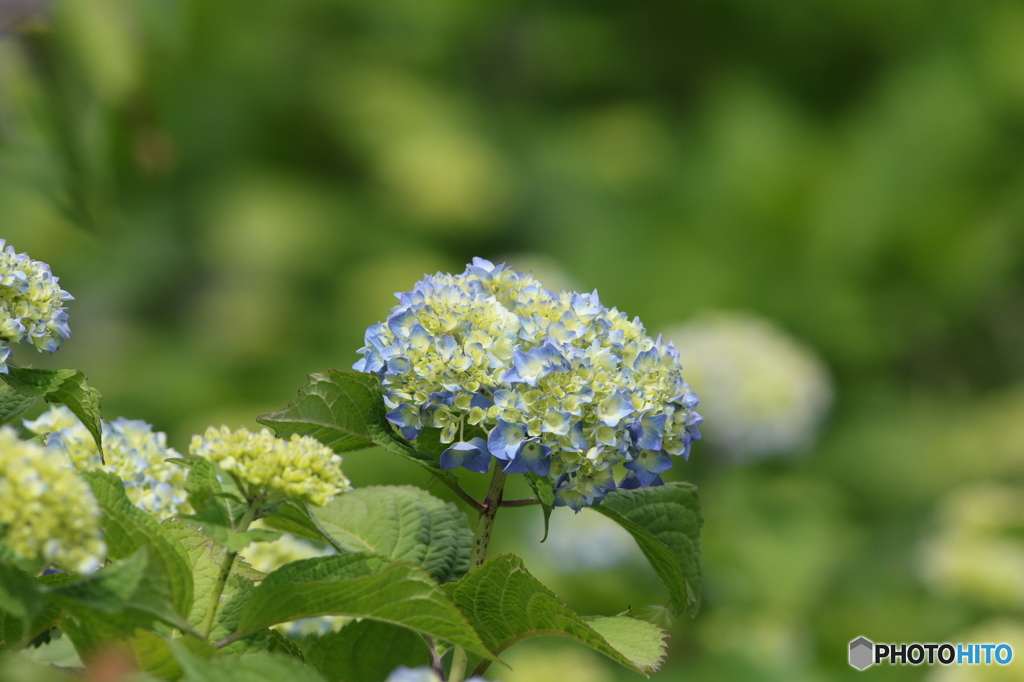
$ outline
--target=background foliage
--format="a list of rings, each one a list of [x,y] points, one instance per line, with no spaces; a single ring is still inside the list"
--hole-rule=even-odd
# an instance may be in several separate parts
[[[991,480],[1014,486],[1024,473],[1024,69],[1024,10],[1017,2],[709,1],[639,3],[295,0],[287,3],[172,0],[59,0],[45,13],[0,37],[0,236],[50,265],[78,300],[70,309],[74,337],[55,358],[39,356],[37,367],[82,367],[105,396],[104,415],[146,419],[169,433],[178,449],[208,424],[247,425],[294,393],[307,372],[351,366],[364,329],[425,271],[458,270],[475,254],[533,269],[549,285],[591,288],[656,331],[714,309],[740,309],[767,316],[819,351],[836,379],[837,405],[816,448],[792,458],[745,466],[727,464],[708,440],[670,473],[699,485],[706,515],[704,611],[694,620],[673,623],[667,667],[654,679],[844,679],[847,641],[859,635],[882,641],[954,641],[978,632],[1020,633],[1024,583],[1012,576],[996,591],[985,566],[1024,558],[1013,510],[980,510]],[[635,550],[590,510],[574,518],[562,508],[544,545],[536,510],[511,511],[498,523],[522,527],[519,542],[537,576],[582,612],[614,614],[615,604],[664,604],[668,599]],[[508,651],[515,671],[490,670],[510,681],[550,679],[631,679],[581,648],[552,644]],[[425,481],[415,467],[375,449],[346,456],[345,470],[355,485]],[[878,679],[923,679],[927,670],[878,670]],[[2,2],[0,27],[10,24],[12,9],[36,2]],[[986,534],[956,532],[982,515]],[[946,555],[968,557],[962,571],[941,562]],[[993,551],[956,549],[962,536]]]

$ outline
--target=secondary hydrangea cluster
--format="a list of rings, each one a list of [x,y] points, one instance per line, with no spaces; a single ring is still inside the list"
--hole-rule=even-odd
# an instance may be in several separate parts
[[[292,435],[290,439],[277,438],[266,428],[255,434],[244,428],[233,431],[225,425],[220,428],[209,427],[203,436],[194,435],[190,449],[191,454],[205,458],[219,465],[221,469],[260,490],[272,492],[284,497],[301,499],[318,506],[324,506],[333,496],[351,489],[350,483],[340,469],[341,457],[312,437]]]
[[[5,240],[0,239],[0,373],[8,373],[7,361],[11,353],[8,344],[24,341],[33,345],[40,351],[56,351],[70,335],[64,303],[74,299],[69,293],[61,289],[48,264],[30,259],[27,254],[17,254],[12,246],[5,246]]]
[[[21,441],[12,427],[0,427],[0,537],[5,545],[21,559],[34,560],[41,558],[62,568],[88,573],[98,568],[106,553],[99,525],[100,509],[87,484],[67,464],[63,456],[36,443]]]
[[[794,339],[769,321],[748,314],[716,313],[664,331],[664,336],[674,341],[687,367],[688,378],[702,397],[702,413],[709,418],[708,442],[736,460],[750,460],[773,455],[785,455],[812,445],[832,402],[833,390],[829,373],[814,351]]]
[[[257,570],[266,573],[272,572],[291,562],[334,554],[333,548],[321,547],[285,532],[279,539],[269,542],[257,542],[250,545],[243,551],[245,560]],[[353,619],[341,616],[324,616],[283,623],[273,626],[294,638],[299,638],[309,635],[322,635],[332,631],[337,631]],[[253,527],[260,527],[262,522],[256,521]]]
[[[1021,541],[1021,532],[1024,527],[1024,488],[997,483],[979,483],[958,489],[945,498],[938,508],[933,530],[921,545],[919,568],[922,579],[929,587],[942,594],[961,598],[988,608],[1017,612],[1024,604],[1024,545]]]
[[[441,467],[486,472],[496,457],[507,473],[532,472],[557,479],[557,503],[577,509],[599,502],[615,486],[630,488],[661,484],[661,474],[673,465],[670,456],[688,456],[692,441],[700,437],[697,398],[682,377],[679,356],[672,344],[648,337],[640,321],[601,304],[597,293],[554,293],[533,277],[478,258],[460,275],[439,273],[419,281],[411,292],[396,294],[400,301],[385,322],[369,327],[355,369],[380,375],[389,419],[411,441],[426,428],[440,429],[440,441],[451,446],[442,454]],[[627,471],[617,484],[613,468],[621,463]]]
[[[46,447],[64,454],[75,468],[82,470],[100,469],[113,473],[124,481],[126,492],[130,500],[140,508],[161,518],[192,513],[184,486],[187,471],[167,460],[181,457],[176,451],[168,447],[165,433],[153,431],[153,427],[144,421],[121,418],[102,423],[102,437],[105,465],[101,461],[100,454],[89,431],[67,407],[55,406],[33,421],[26,420],[24,424],[31,432],[46,436]]]

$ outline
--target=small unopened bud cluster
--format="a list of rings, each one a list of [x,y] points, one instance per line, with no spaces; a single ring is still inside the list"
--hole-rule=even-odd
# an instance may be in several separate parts
[[[350,490],[350,483],[340,469],[341,457],[311,437],[294,435],[289,439],[276,438],[267,428],[255,434],[244,428],[233,431],[226,426],[208,428],[204,435],[193,437],[190,453],[218,464],[222,470],[236,477],[257,490],[268,492],[275,496],[303,500],[322,507],[335,495]]]

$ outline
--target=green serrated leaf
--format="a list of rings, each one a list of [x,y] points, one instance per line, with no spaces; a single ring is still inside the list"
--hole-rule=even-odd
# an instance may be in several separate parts
[[[258,417],[257,421],[274,429],[280,437],[286,437],[295,434],[311,436],[338,452],[362,449],[373,445],[373,439],[367,423],[375,418],[380,394],[380,384],[376,376],[370,374],[330,370],[326,372],[310,374],[308,384],[300,390],[298,396],[281,409]]]
[[[32,578],[16,567],[5,561],[0,560],[0,610],[24,622],[31,622],[43,610],[45,599]]]
[[[174,536],[168,533],[158,521],[132,504],[124,490],[123,482],[115,475],[100,471],[84,471],[81,475],[89,484],[95,497],[103,512],[101,523],[110,559],[124,559],[133,555],[141,548],[148,548],[152,559],[152,570],[167,583],[177,612],[183,615],[189,614],[194,598],[194,589],[188,554]]]
[[[238,623],[238,632],[243,635],[274,624],[315,616],[338,615],[377,620],[412,629],[434,638],[455,644],[486,658],[493,658],[477,634],[432,578],[419,567],[405,562],[387,562],[383,556],[371,553],[354,553],[296,561],[270,573],[254,592]]]
[[[549,530],[549,522],[554,504],[555,496],[554,492],[555,484],[549,476],[540,476],[532,472],[526,472],[525,476],[528,483],[541,502],[544,521],[544,535],[541,542],[545,542],[548,536]]]
[[[229,655],[206,660],[194,654],[175,642],[172,646],[183,670],[182,682],[325,682],[316,670],[304,664],[297,659],[280,653],[256,652],[240,655]]]
[[[629,659],[638,667],[648,672],[657,672],[664,660],[667,648],[666,643],[667,634],[663,629],[652,623],[628,616],[608,617],[584,617],[584,621],[593,629],[603,636],[614,648]]]
[[[6,612],[0,612],[0,652],[16,649],[20,646],[25,646],[44,633],[56,626],[62,614],[60,606],[52,599],[47,599],[39,589],[48,586],[57,585],[69,582],[75,578],[74,574],[64,573],[58,573],[40,576],[33,579],[34,589],[44,600],[44,607],[32,620],[26,633],[23,619]]]
[[[176,612],[168,585],[154,568],[159,563],[152,559],[148,548],[142,548],[134,554],[113,564],[94,574],[63,584],[47,587],[44,592],[77,616],[122,615],[137,617],[142,623],[155,619],[183,630],[191,630],[189,623]]]
[[[678,615],[688,610],[694,613],[699,607],[701,579],[700,552],[700,531],[703,521],[696,487],[687,483],[677,482],[643,489],[613,491],[606,496],[603,502],[591,508],[615,521],[632,535],[669,592],[673,612]]]
[[[380,382],[375,374],[329,370],[325,372],[310,374],[308,384],[300,390],[298,397],[276,412],[261,415],[257,421],[273,428],[281,438],[296,434],[311,436],[338,452],[362,449],[375,444],[426,468],[437,476],[453,481],[457,478],[449,472],[439,468],[440,453],[427,451],[399,436],[385,417],[386,412]]]
[[[94,388],[88,385],[85,374],[76,370],[73,375],[64,380],[57,388],[44,397],[47,402],[64,404],[80,420],[93,437],[95,444],[102,455],[103,450],[102,439],[102,427],[100,407],[101,394]]]
[[[22,394],[5,383],[0,386],[0,426],[8,424],[12,422],[34,404],[37,398],[34,396]]]
[[[334,546],[341,552],[373,551],[393,560],[402,560],[422,566],[436,580],[441,583],[457,579],[468,570],[473,543],[473,534],[466,517],[453,503],[446,503],[423,490],[412,486],[374,486],[355,490],[335,498],[326,507],[310,509],[313,515]]]
[[[316,637],[307,638],[302,644],[307,663],[315,668],[330,682],[348,681],[369,682],[384,682],[392,671],[403,665],[412,668],[430,665],[431,655],[422,637],[410,630],[378,621],[364,620],[347,625],[339,631]]]
[[[242,532],[233,530],[227,527],[206,523],[201,523],[202,530],[217,544],[227,548],[230,552],[238,552],[254,542],[269,542],[279,539],[283,533],[274,530],[252,529]]]
[[[306,503],[299,501],[287,500],[278,505],[272,514],[262,518],[262,522],[270,528],[315,541],[333,545],[331,537],[324,531]]]
[[[10,388],[24,396],[44,398],[47,402],[64,404],[81,420],[93,437],[98,449],[102,452],[102,432],[99,403],[101,396],[97,390],[89,386],[83,372],[76,370],[55,370],[20,367],[8,365],[8,373],[0,375]]]
[[[194,586],[194,601],[188,616],[190,623],[197,627],[202,623],[209,605],[211,595],[228,554],[228,550],[222,546],[215,544],[213,540],[199,528],[178,520],[166,520],[161,525],[165,531],[176,539],[187,555]],[[232,574],[248,583],[265,578],[263,573],[256,571],[239,557],[232,563]],[[225,632],[220,638],[227,636],[231,632]]]
[[[507,553],[491,559],[456,583],[444,586],[455,603],[479,633],[488,649],[499,654],[512,644],[527,638],[544,635],[557,634],[569,637],[601,653],[629,669],[642,673],[644,669],[624,653],[619,651],[598,632],[577,615],[556,596],[528,572],[520,558]],[[481,673],[489,664],[485,661],[476,671]]]
[[[60,370],[38,369],[26,367],[19,367],[8,365],[8,372],[0,376],[11,388],[24,395],[38,397],[45,397],[55,391],[68,379],[76,374],[78,370]]]

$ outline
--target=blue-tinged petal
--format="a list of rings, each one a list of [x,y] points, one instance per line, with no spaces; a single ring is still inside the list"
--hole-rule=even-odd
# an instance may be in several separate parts
[[[639,434],[635,438],[637,447],[644,450],[662,450],[662,440],[668,416],[663,413],[656,415],[645,415],[638,421],[639,429]]]
[[[415,406],[406,403],[402,403],[385,415],[386,419],[400,428],[403,436],[408,440],[413,440],[417,438],[423,427],[419,409]]]
[[[644,487],[655,487],[664,485],[664,481],[661,477],[656,475],[647,485],[642,485],[635,472],[630,471],[618,484],[618,488],[624,490],[629,490]]]
[[[649,450],[643,450],[631,461],[627,461],[624,466],[635,474],[642,488],[650,485],[658,475],[672,467],[672,461],[669,456],[661,452]]]
[[[652,348],[638,354],[633,363],[633,370],[639,372],[652,372],[658,369],[660,362],[660,356],[657,348]]]
[[[495,403],[484,394],[478,392],[473,394],[470,406],[472,408],[488,409],[495,404]]]
[[[458,342],[450,335],[445,334],[437,342],[436,346],[443,361],[448,362],[450,361],[459,347]]]
[[[407,338],[410,334],[414,325],[418,320],[415,312],[411,309],[405,309],[396,313],[390,317],[387,322],[389,328],[396,337]]]
[[[624,418],[633,412],[633,405],[632,400],[629,394],[620,389],[615,391],[612,395],[599,402],[597,406],[597,414],[599,418],[606,426],[615,427]]]
[[[408,340],[410,348],[420,351],[424,351],[428,349],[433,339],[429,332],[418,322],[412,325]]]
[[[454,469],[460,466],[479,473],[487,473],[490,467],[490,456],[486,443],[482,438],[476,437],[467,442],[456,442],[441,455],[440,465],[442,469]]]
[[[553,433],[559,435],[566,435],[569,431],[571,427],[571,422],[570,415],[566,412],[558,411],[560,410],[549,409],[546,414],[542,426],[542,432]]]
[[[499,418],[496,425],[489,434],[487,444],[489,452],[499,459],[508,460],[514,458],[525,438],[525,429],[522,425],[511,423]]]
[[[505,473],[525,473],[529,471],[545,477],[550,473],[551,463],[551,448],[541,444],[537,438],[531,438],[522,443],[515,457],[504,468]]]
[[[584,435],[582,422],[577,421],[573,424],[568,433],[569,441],[574,448],[581,451],[586,450],[590,447]]]
[[[451,407],[454,401],[455,397],[454,393],[447,391],[432,392],[429,397],[429,405],[443,405],[449,407]]]
[[[537,386],[537,381],[548,373],[548,367],[543,357],[536,353],[536,348],[527,353],[517,350],[513,353],[513,369],[504,376],[503,381],[525,383],[532,387]]]

